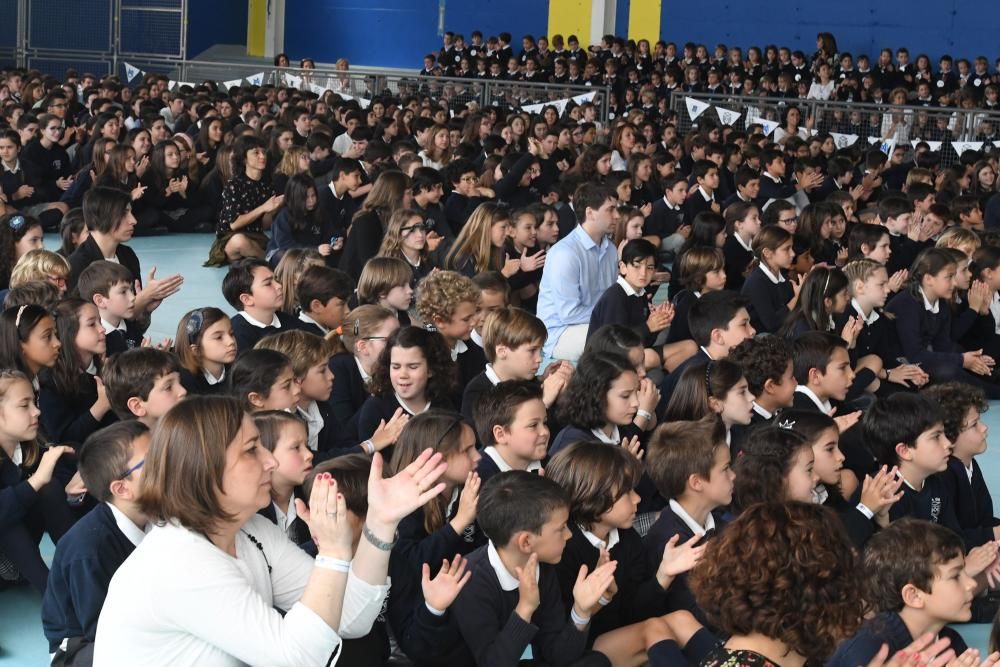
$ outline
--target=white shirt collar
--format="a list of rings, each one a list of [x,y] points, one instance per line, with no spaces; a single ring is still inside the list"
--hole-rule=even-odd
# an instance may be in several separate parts
[[[394,395],[398,403],[404,410],[412,416],[416,416],[416,414],[420,414],[412,411],[398,393],[399,392],[394,392]],[[428,401],[425,407],[421,412],[425,412],[430,409],[431,405],[431,401]]]
[[[670,498],[669,505],[671,509],[687,526],[694,534],[703,535],[716,527],[713,513],[709,512],[704,526],[699,525],[676,500]]]
[[[254,318],[245,311],[241,311],[236,314],[243,317],[250,325],[260,328],[264,328],[268,327],[281,328],[281,324],[277,313],[273,313],[272,320],[268,325]]]
[[[784,275],[779,271],[777,275],[773,274],[765,264],[761,261],[758,265],[761,270],[764,274],[772,283],[776,284],[780,284],[786,281]]]
[[[18,173],[21,169],[21,165],[19,159],[15,163],[14,169],[9,168],[6,163],[2,163],[4,171],[8,173]]]
[[[765,419],[769,420],[773,418],[775,413],[770,412],[761,406],[755,401],[752,404],[752,410]]]
[[[502,590],[509,592],[519,589],[519,579],[508,571],[501,559],[492,541],[489,541],[487,552],[489,562],[497,577]],[[539,576],[539,569],[536,567],[535,577],[537,582]]]
[[[995,323],[995,332],[1000,334],[1000,292],[994,292],[993,298],[990,305],[990,310]]]
[[[279,505],[272,501],[275,512],[276,524],[283,532],[287,533],[289,527],[297,517],[297,512],[295,504],[294,495],[290,500],[287,513],[283,511]]]
[[[117,326],[111,325],[108,321],[101,317],[101,323],[105,333],[106,334],[110,333],[117,330],[125,333],[127,329],[126,323],[124,319]]]
[[[355,356],[353,356],[360,374],[363,381],[366,385],[370,381],[371,377],[365,370],[360,360]]]
[[[112,513],[118,528],[134,546],[139,546],[145,536],[144,530],[139,527],[119,509],[111,503],[106,503]]]
[[[312,318],[304,312],[300,312],[299,316],[299,320],[306,323],[312,324],[319,328],[323,335],[330,333],[330,329],[326,327]]]
[[[23,462],[23,451],[21,445],[17,444],[14,449],[12,454],[11,459],[15,466],[20,466]]]
[[[733,235],[740,246],[748,252],[752,252],[752,244],[744,241],[740,235],[734,232]]]
[[[495,371],[492,364],[487,363],[485,367],[485,375],[490,381],[493,386],[498,385],[501,381],[501,380]]]
[[[460,339],[456,341],[456,342],[454,347],[450,350],[451,357],[453,361],[457,361],[459,355],[467,351],[469,346],[462,340]]]
[[[934,314],[938,314],[940,307],[940,299],[933,304],[929,301],[926,295],[920,287],[920,293],[923,299],[925,310]]]
[[[471,333],[470,338],[473,342],[481,348],[484,348],[483,340],[481,335],[474,328]]]
[[[645,296],[645,288],[638,291],[633,288],[623,276],[619,276],[616,281],[618,285],[622,287],[627,296]]]
[[[706,202],[714,202],[714,193],[710,195],[707,192],[703,187],[704,186],[699,185],[697,189]]]
[[[700,350],[711,360],[715,360],[714,358],[709,352],[705,346],[699,346]]]
[[[586,530],[583,526],[578,524],[578,526],[586,539],[595,547],[599,549],[605,549],[609,552],[620,540],[619,532],[617,528],[610,529],[607,542],[603,541],[590,531]]]
[[[668,209],[675,211],[681,210],[681,205],[674,205],[668,200],[666,196],[664,196],[663,200]]]
[[[591,429],[591,433],[601,442],[607,444],[616,445],[616,446],[621,444],[621,439],[618,427],[619,426],[615,425],[611,436],[606,435],[602,428],[597,428]]]
[[[483,451],[483,453],[490,457],[497,466],[500,472],[507,472],[513,470],[512,466],[505,461],[495,446],[488,446]],[[539,470],[542,466],[540,461],[531,461],[526,469],[527,471],[532,472]]]
[[[318,448],[318,436],[324,425],[324,420],[318,406],[317,401],[311,400],[305,409],[298,407],[297,412],[307,422],[308,440],[308,447],[315,452]]]
[[[219,377],[216,377],[206,370],[203,370],[202,374],[207,383],[211,386],[216,385],[224,381],[226,374],[226,370],[224,366]]]
[[[796,390],[797,393],[801,393],[805,395],[825,414],[829,414],[832,410],[832,404],[828,401],[823,401],[808,387],[804,385],[797,385]]]
[[[880,316],[878,312],[873,308],[871,312],[866,316],[860,305],[855,298],[851,298],[851,304],[858,315],[866,325],[871,325],[878,320]]]
[[[98,373],[95,360],[92,360],[90,364],[85,371],[88,375],[96,376]]]
[[[782,178],[771,175],[770,173],[765,170],[763,170],[761,175],[766,177],[773,181],[773,182],[781,184],[780,183],[782,182]]]

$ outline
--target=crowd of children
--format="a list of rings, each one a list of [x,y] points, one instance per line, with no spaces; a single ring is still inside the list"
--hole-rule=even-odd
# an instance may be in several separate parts
[[[998,604],[1000,523],[978,462],[988,441],[981,415],[1000,390],[1000,197],[995,196],[1000,151],[970,152],[945,170],[925,155],[768,140],[756,125],[743,132],[705,122],[683,138],[667,117],[616,118],[599,140],[590,105],[538,114],[448,109],[427,96],[377,99],[364,111],[355,100],[269,86],[223,90],[212,82],[168,93],[165,78],[149,74],[134,88],[70,72],[62,84],[11,69],[4,76],[0,251],[0,581],[26,580],[42,594],[44,633],[56,664],[309,664],[380,665],[395,656],[419,665],[727,665],[881,664],[879,660],[980,663],[946,624],[994,618]],[[134,233],[215,230],[207,263],[227,267],[218,299],[184,313],[172,338],[153,346],[145,335],[152,311],[184,289],[182,275],[158,276],[127,244]],[[57,544],[50,569],[38,550],[44,532]],[[59,228],[60,252],[43,249],[43,231]]]

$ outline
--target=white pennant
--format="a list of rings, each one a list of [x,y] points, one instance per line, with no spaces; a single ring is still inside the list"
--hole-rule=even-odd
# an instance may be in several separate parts
[[[891,157],[893,151],[896,145],[896,139],[885,139],[878,137],[869,137],[868,140],[871,145],[877,145],[880,151]]]
[[[779,124],[777,121],[773,121],[758,117],[747,117],[747,125],[760,124],[763,128],[763,132],[765,136],[770,135],[777,128]]]
[[[720,107],[715,107],[717,113],[721,122],[728,126],[734,125],[742,115],[740,112],[734,111]]]
[[[322,96],[326,89],[322,86],[318,84],[312,83],[309,86],[311,91],[317,95]]]
[[[942,141],[930,141],[922,140],[916,139],[918,140],[912,140],[911,143],[912,148],[916,149],[917,145],[921,143],[927,144],[931,152],[936,152],[940,150],[942,146]]]
[[[124,61],[124,65],[126,72],[128,82],[131,82],[134,78],[142,73],[140,69],[131,65]]]
[[[830,132],[831,135],[838,149],[852,146],[860,138],[855,134],[849,134]]]
[[[983,145],[983,142],[952,141],[951,144],[957,155],[960,157],[967,151],[980,151]]]
[[[359,104],[362,109],[367,109],[371,102],[372,101],[368,99],[355,97],[345,93],[339,93],[341,98],[347,100],[356,100]]]
[[[167,89],[169,90],[173,90],[177,85],[177,81],[172,80],[168,80],[168,85]]]
[[[552,103],[556,108],[559,117],[561,117],[570,99],[562,99]]]
[[[245,78],[251,85],[257,86],[261,86],[263,83],[265,75],[263,71]]]
[[[690,119],[690,120],[694,121],[710,107],[710,104],[689,97],[685,97],[685,102]]]
[[[573,97],[572,100],[579,105],[585,103],[592,102],[596,94],[595,92],[590,92],[584,94],[578,95]]]
[[[236,80],[231,80],[223,82],[227,92],[230,88],[236,87],[240,85],[243,79],[234,79]]]
[[[994,148],[995,147],[1000,147],[1000,140],[996,141],[993,141]]]
[[[285,73],[285,77],[287,86],[293,88],[299,88],[302,81],[301,77]]]
[[[523,111],[530,113],[540,113],[542,109],[546,106],[546,103],[537,103],[535,104],[528,105],[521,107]]]

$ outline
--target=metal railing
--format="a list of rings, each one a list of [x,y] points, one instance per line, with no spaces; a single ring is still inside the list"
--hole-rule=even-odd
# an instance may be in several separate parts
[[[740,116],[732,126],[742,131],[758,120],[776,122],[780,126],[770,138],[779,142],[786,134],[781,128],[788,108],[795,107],[800,111],[799,135],[804,138],[819,132],[833,133],[839,147],[844,147],[853,135],[866,148],[872,143],[869,139],[895,140],[896,145],[910,149],[914,141],[926,141],[939,151],[944,166],[957,163],[960,157],[952,142],[984,142],[984,146],[1000,140],[1000,113],[983,109],[962,109],[848,102],[843,101],[695,93],[675,93],[671,98],[671,109],[677,113],[680,134],[688,132],[697,121],[692,121],[685,98],[712,105],[697,119],[709,118],[722,125],[726,111],[738,112]]]

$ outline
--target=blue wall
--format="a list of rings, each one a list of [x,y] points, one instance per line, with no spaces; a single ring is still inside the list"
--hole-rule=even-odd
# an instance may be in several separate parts
[[[438,20],[438,0],[372,0],[364,4],[354,0],[292,0],[286,2],[285,35],[285,49],[292,61],[308,56],[322,62],[332,62],[343,56],[353,64],[375,66],[421,68],[423,54],[440,49],[441,39],[437,34]],[[514,35],[517,46],[522,33],[544,34],[547,26],[548,3],[543,0],[447,0],[444,29],[464,34],[468,40],[471,31],[478,29],[487,35],[507,31]]]
[[[188,3],[187,54],[187,58],[193,58],[215,44],[247,44],[248,0],[195,0]]]
[[[970,3],[957,0],[839,0],[835,3],[778,1],[750,3],[735,0],[707,4],[676,0],[663,0],[661,35],[667,41],[705,43],[711,51],[718,42],[745,48],[752,45],[764,46],[771,43],[798,48],[809,54],[815,52],[816,33],[827,31],[836,35],[839,50],[854,53],[864,52],[874,59],[882,47],[908,47],[913,63],[918,53],[928,53],[936,70],[938,57],[944,53],[971,59],[978,55],[986,55],[992,68],[994,58],[1000,55],[1000,42],[996,38],[996,27],[1000,22],[1000,3]]]

